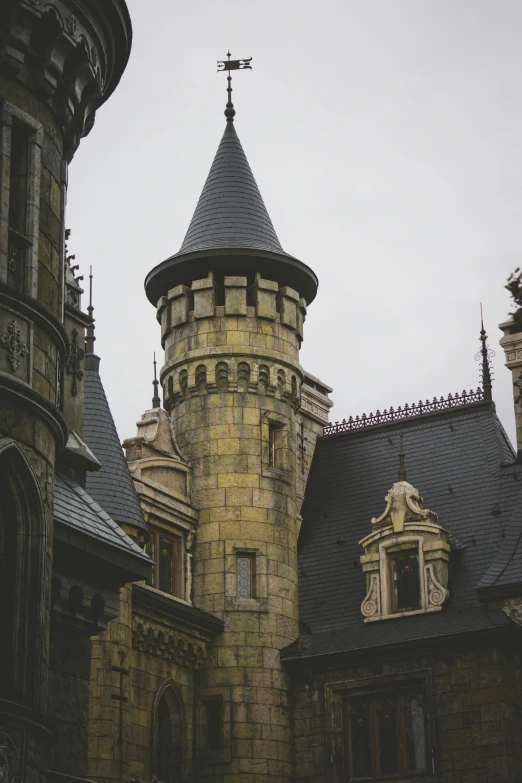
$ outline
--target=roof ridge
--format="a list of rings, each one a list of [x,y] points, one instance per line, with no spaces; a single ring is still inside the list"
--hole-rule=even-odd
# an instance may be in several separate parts
[[[427,399],[424,404],[420,399],[418,403],[406,404],[395,409],[392,405],[389,409],[381,411],[377,409],[375,415],[372,411],[368,416],[364,412],[361,416],[351,417],[326,425],[323,429],[323,436],[326,436],[373,426],[390,423],[400,420],[409,419],[426,414],[463,407],[473,404],[486,401],[483,389],[479,386],[476,391],[471,390],[467,393],[464,389],[461,394],[457,393],[453,396],[450,392],[447,397],[434,398],[431,402]]]

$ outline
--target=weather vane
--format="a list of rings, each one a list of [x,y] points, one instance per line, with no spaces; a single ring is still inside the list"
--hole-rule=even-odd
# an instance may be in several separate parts
[[[234,122],[235,110],[232,101],[232,89],[231,85],[232,79],[230,71],[240,69],[252,69],[251,63],[252,57],[246,59],[236,60],[231,60],[231,54],[229,50],[227,53],[228,60],[217,62],[217,68],[218,72],[223,71],[227,71],[229,72],[227,77],[228,85],[227,89],[228,95],[228,101],[224,112],[228,122]]]

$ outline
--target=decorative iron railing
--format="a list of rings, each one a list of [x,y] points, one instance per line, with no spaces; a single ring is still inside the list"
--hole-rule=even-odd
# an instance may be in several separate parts
[[[461,394],[457,393],[455,395],[449,394],[447,398],[442,397],[438,399],[434,397],[432,401],[426,400],[426,402],[421,401],[395,409],[391,407],[381,412],[377,409],[376,413],[363,414],[354,418],[344,419],[340,422],[330,423],[323,429],[323,435],[330,435],[395,421],[433,412],[461,407],[470,404],[484,401],[485,397],[483,389],[479,387],[476,391],[471,390],[467,393],[465,389]]]

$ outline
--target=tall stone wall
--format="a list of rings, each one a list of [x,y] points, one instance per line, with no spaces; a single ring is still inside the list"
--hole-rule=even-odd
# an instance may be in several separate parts
[[[297,420],[303,374],[297,357],[302,333],[304,303],[294,290],[258,278],[248,293],[245,277],[225,277],[223,293],[211,276],[193,282],[191,288],[179,285],[160,301],[158,312],[166,354],[161,376],[166,408],[170,411],[180,452],[189,460],[192,468],[192,502],[200,514],[194,565],[193,604],[225,619],[225,631],[214,644],[199,680],[199,701],[217,697],[222,700],[223,734],[221,749],[207,750],[203,739],[199,751],[201,778],[251,781],[262,775],[265,781],[292,780],[292,730],[289,699],[289,681],[279,662],[279,650],[297,637],[298,630],[296,541],[298,529],[296,486]],[[238,595],[238,557],[242,553],[253,558],[252,596],[243,598]],[[224,295],[224,304],[215,304]]]
[[[306,659],[300,664],[300,672],[296,674],[294,698],[296,773],[297,783],[322,783],[345,780],[345,737],[340,706],[344,693],[370,682],[374,693],[395,683],[409,683],[414,676],[424,676],[428,685],[428,700],[431,705],[429,727],[435,751],[434,766],[426,780],[433,774],[438,783],[513,783],[522,779],[522,719],[521,710],[522,686],[519,649],[498,643],[461,647],[446,646],[444,650],[428,651],[414,655],[405,652],[385,655],[382,651],[363,655],[344,666],[332,666],[325,670],[307,671]]]

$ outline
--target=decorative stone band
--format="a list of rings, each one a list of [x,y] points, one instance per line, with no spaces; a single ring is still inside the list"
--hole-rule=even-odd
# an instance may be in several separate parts
[[[144,625],[139,623],[133,628],[132,639],[133,648],[165,660],[193,669],[200,669],[206,657],[206,644],[199,639],[197,645],[186,636],[177,632],[172,634],[170,628],[156,623],[148,623]]]
[[[301,368],[286,364],[274,364],[273,359],[260,357],[258,361],[253,362],[251,355],[221,355],[212,360],[196,358],[189,362],[185,361],[179,364],[174,363],[163,369],[161,374],[165,397],[165,407],[168,411],[185,400],[202,395],[229,392],[244,392],[267,395],[288,402],[296,411],[300,405],[303,374]]]
[[[68,431],[66,422],[60,410],[54,405],[47,401],[44,397],[10,376],[0,375],[0,399],[5,398],[9,399],[14,407],[27,408],[31,409],[34,414],[45,421],[52,431],[56,442],[57,451],[61,452],[65,447],[68,437]]]

